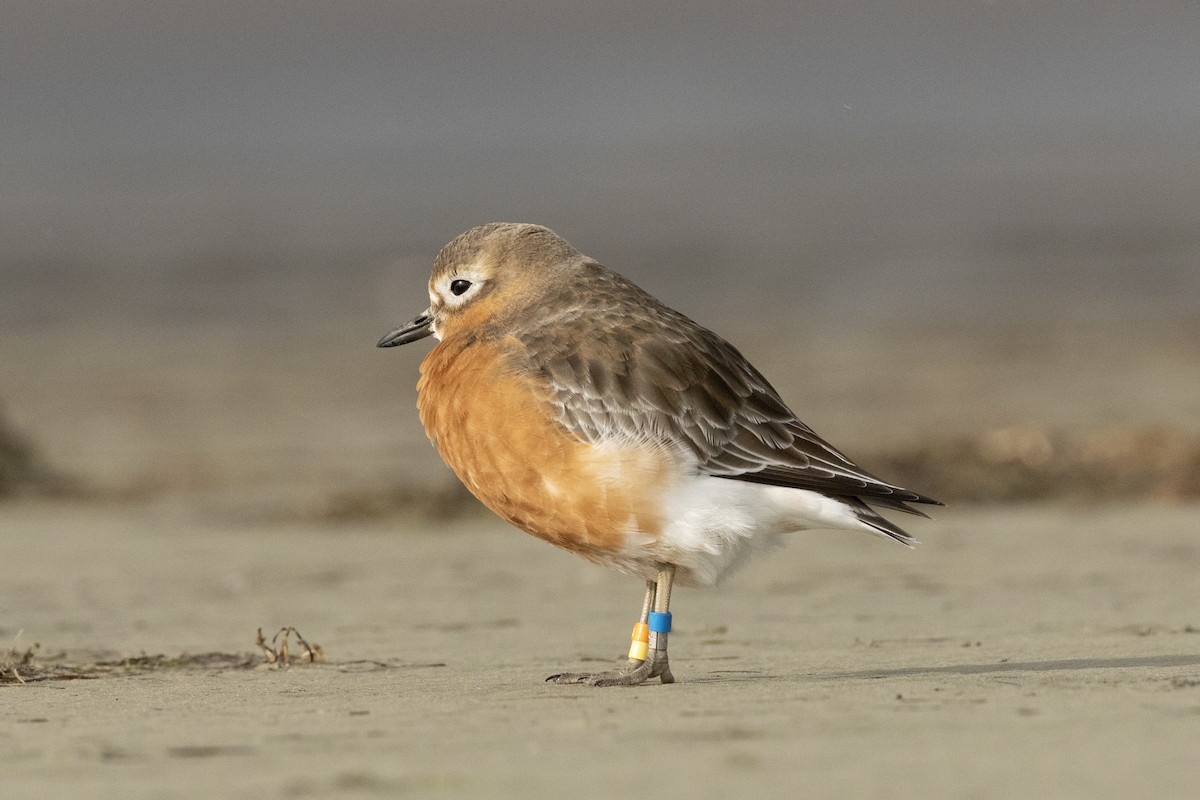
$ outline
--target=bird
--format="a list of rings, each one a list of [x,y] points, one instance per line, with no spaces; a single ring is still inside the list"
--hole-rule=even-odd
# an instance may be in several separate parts
[[[756,554],[779,546],[790,533],[811,529],[845,529],[873,533],[911,546],[916,540],[876,509],[928,516],[909,504],[944,505],[928,496],[879,479],[857,465],[798,418],[769,382],[733,345],[581,252],[548,228],[526,223],[491,223],[469,229],[443,247],[433,262],[427,310],[380,338],[377,347],[395,347],[432,336],[437,342],[420,364],[417,410],[428,438],[461,482],[489,509],[519,529],[591,561],[646,581],[643,602],[625,664],[613,670],[556,673],[547,682],[599,686],[634,686],[653,679],[674,683],[667,647],[672,621],[670,601],[673,586],[711,586]]]

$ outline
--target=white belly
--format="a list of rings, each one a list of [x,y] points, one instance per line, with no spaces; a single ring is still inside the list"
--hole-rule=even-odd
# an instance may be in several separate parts
[[[842,502],[811,491],[758,484],[732,479],[700,475],[690,477],[670,488],[663,497],[663,528],[654,541],[631,531],[628,554],[643,568],[629,570],[653,580],[655,561],[676,564],[678,584],[689,586],[705,586],[714,584],[753,555],[780,546],[783,535],[809,529],[836,529],[876,531],[857,518],[852,509]]]

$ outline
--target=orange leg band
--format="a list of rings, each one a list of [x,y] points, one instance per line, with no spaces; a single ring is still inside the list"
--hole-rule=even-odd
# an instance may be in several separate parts
[[[632,642],[629,653],[629,658],[634,660],[645,661],[648,654],[649,628],[646,623],[640,622],[634,625],[632,636]]]

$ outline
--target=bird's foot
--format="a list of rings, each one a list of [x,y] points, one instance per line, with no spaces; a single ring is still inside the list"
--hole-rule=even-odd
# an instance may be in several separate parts
[[[657,677],[664,684],[674,683],[674,678],[670,669],[666,653],[664,651],[659,657],[648,659],[644,661],[631,659],[623,669],[593,673],[562,673],[549,676],[545,682],[563,684],[582,684],[599,687],[616,686],[635,686]]]

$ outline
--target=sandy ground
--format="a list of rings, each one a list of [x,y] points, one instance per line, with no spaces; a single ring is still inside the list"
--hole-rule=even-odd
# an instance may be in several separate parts
[[[1194,797],[1200,732],[1200,505],[972,507],[933,485],[914,486],[952,504],[911,528],[925,543],[914,552],[864,535],[814,533],[734,576],[718,591],[679,591],[671,650],[677,685],[603,690],[542,684],[553,671],[619,664],[642,594],[637,582],[589,565],[481,515],[446,523],[376,519],[334,524],[315,512],[335,493],[393,486],[442,487],[451,479],[418,428],[413,387],[422,350],[376,351],[377,337],[420,307],[404,301],[397,275],[381,266],[375,283],[295,285],[166,297],[163,316],[115,313],[103,293],[64,293],[75,304],[53,317],[11,300],[0,316],[0,401],[49,462],[93,489],[89,501],[20,500],[0,504],[0,669],[26,672],[152,655],[196,657],[108,671],[93,680],[0,681],[0,795],[11,797],[507,796],[848,797],[892,798]],[[716,314],[704,320],[735,339],[807,421],[854,456],[899,443],[1028,423],[1075,431],[1144,423],[1195,433],[1200,414],[1196,319],[1131,329],[1057,327],[860,329],[806,324],[799,315],[741,328]],[[253,661],[255,630],[294,626],[325,649],[328,663],[277,670],[222,667],[204,654]],[[193,317],[175,312],[179,296],[201,304]],[[19,661],[38,642],[33,668]]]
[[[252,653],[254,629],[293,625],[324,648],[329,662],[284,670],[165,668],[84,680],[0,684],[0,771],[6,797],[284,797],[307,796],[602,797],[667,794],[680,797],[1194,797],[1200,725],[1200,507],[951,509],[915,527],[925,543],[914,552],[867,536],[813,532],[711,591],[679,590],[671,652],[678,684],[604,690],[543,684],[547,673],[619,661],[641,587],[485,518],[460,524],[269,525],[203,515],[173,502],[108,508],[22,502],[0,508],[3,642],[20,650],[38,641],[40,662],[75,662],[145,654]]]

